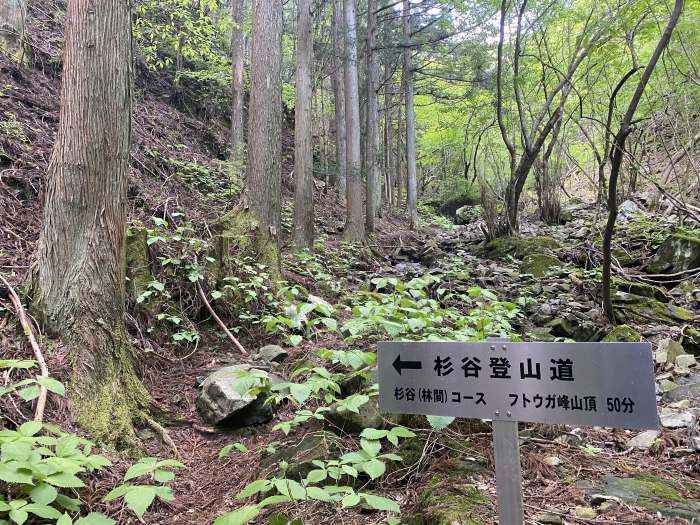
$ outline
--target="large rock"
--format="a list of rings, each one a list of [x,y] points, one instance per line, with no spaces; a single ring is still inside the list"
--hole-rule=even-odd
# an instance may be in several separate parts
[[[685,233],[674,233],[668,237],[660,247],[650,262],[647,267],[647,271],[654,274],[671,273],[675,273],[696,268],[700,268],[700,235],[693,235]]]
[[[690,311],[672,304],[664,303],[655,299],[624,292],[616,291],[613,296],[613,301],[616,311],[616,316],[620,322],[653,323],[682,324],[692,320],[694,316]]]
[[[271,407],[265,403],[265,395],[255,397],[237,392],[234,387],[235,382],[240,379],[240,372],[256,370],[248,365],[234,365],[219,369],[208,376],[202,384],[202,390],[197,400],[196,404],[199,414],[206,423],[213,425],[224,424],[235,428],[262,424],[271,420],[273,415]],[[283,382],[281,378],[273,374],[267,374],[273,384]]]
[[[676,402],[684,400],[695,400],[700,401],[700,383],[691,383],[686,385],[676,387],[664,393],[662,400],[665,402]]]
[[[642,338],[641,334],[633,328],[627,325],[617,325],[602,339],[602,342],[639,342]]]
[[[321,431],[306,435],[301,441],[286,445],[280,446],[271,454],[263,458],[260,463],[260,467],[266,474],[275,472],[280,462],[285,461],[288,465],[286,476],[297,481],[306,477],[310,471],[316,468],[312,462],[316,460],[322,460],[337,459],[342,453],[339,438],[331,432]]]
[[[481,525],[481,516],[490,512],[484,511],[484,507],[493,509],[493,502],[476,487],[469,479],[481,470],[479,465],[463,461],[453,460],[448,470],[435,475],[429,480],[420,494],[418,513],[401,522],[412,525]]]
[[[684,518],[697,524],[700,519],[700,503],[692,494],[697,494],[700,489],[700,484],[694,482],[680,483],[668,481],[652,475],[637,475],[627,478],[605,476],[600,479],[602,486],[595,482],[594,486],[589,488],[594,491],[619,500],[631,505],[638,506],[652,512],[659,512],[662,516]],[[681,490],[688,493],[690,497],[680,492]]]
[[[504,237],[495,239],[486,244],[485,251],[487,256],[494,259],[506,259],[508,255],[521,260],[528,255],[535,253],[546,253],[549,251],[560,249],[560,243],[553,238],[545,236],[536,236],[526,237],[515,236],[511,237]]]
[[[684,330],[682,344],[684,350],[688,353],[692,354],[696,356],[700,356],[700,330],[689,327]]]

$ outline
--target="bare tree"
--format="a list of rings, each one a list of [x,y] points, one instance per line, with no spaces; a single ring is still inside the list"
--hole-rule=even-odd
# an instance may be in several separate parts
[[[403,0],[403,84],[405,107],[406,141],[407,194],[407,207],[409,218],[409,227],[414,230],[418,224],[417,203],[417,178],[416,155],[415,116],[413,75],[411,37],[411,9],[410,0]]]
[[[621,122],[619,130],[614,139],[612,149],[610,177],[608,189],[608,205],[609,213],[603,238],[603,299],[605,314],[611,323],[616,323],[611,295],[611,244],[618,212],[617,201],[617,182],[625,154],[625,146],[627,138],[633,130],[633,119],[642,96],[648,83],[661,56],[668,44],[682,12],[684,4],[684,0],[676,0],[675,5],[665,29],[658,42],[654,52],[644,70],[631,100]]]
[[[295,125],[295,189],[294,212],[294,243],[299,248],[309,248],[313,247],[314,231],[314,188],[313,165],[312,124],[312,102],[313,98],[312,85],[313,33],[312,0],[297,0],[297,59],[296,82]]]
[[[73,369],[69,393],[78,422],[100,441],[115,446],[131,446],[134,439],[133,421],[139,419],[148,402],[148,396],[134,370],[135,357],[125,330],[125,254],[127,186],[130,138],[132,53],[129,3],[119,0],[70,0],[67,5],[59,129],[48,169],[43,224],[39,240],[35,281],[35,307],[49,334],[60,338],[67,350]]]
[[[362,196],[362,170],[360,122],[357,34],[357,24],[354,0],[344,0],[344,11],[346,28],[345,43],[346,48],[345,77],[345,98],[347,141],[347,188],[346,193],[347,209],[345,231],[345,238],[352,242],[364,241],[365,235]]]

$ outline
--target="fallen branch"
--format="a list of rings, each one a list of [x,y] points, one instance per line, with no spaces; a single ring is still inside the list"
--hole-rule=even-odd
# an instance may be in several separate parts
[[[176,445],[166,429],[151,417],[145,413],[143,413],[142,416],[147,424],[152,429],[161,437],[162,441],[170,447],[174,452],[176,459],[181,459],[179,452]]]
[[[21,325],[32,347],[35,357],[40,369],[40,377],[49,377],[49,372],[41,350],[36,340],[30,323],[25,312],[20,299],[15,290],[5,278],[0,275],[0,279],[8,290],[11,301],[15,309]],[[34,420],[42,423],[47,397],[47,390],[45,386],[40,385],[40,393],[37,402]]]
[[[237,339],[233,334],[226,326],[220,318],[216,313],[211,305],[207,299],[205,294],[199,282],[197,282],[196,285],[198,292],[204,303],[207,309],[212,316],[229,338],[243,355],[248,355],[248,353]]]

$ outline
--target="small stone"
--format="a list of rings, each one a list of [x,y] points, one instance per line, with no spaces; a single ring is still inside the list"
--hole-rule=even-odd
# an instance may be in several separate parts
[[[574,509],[574,514],[577,518],[582,519],[595,519],[597,516],[597,512],[592,507],[587,507],[579,506]]]
[[[658,344],[657,353],[662,352],[666,352],[667,360],[663,362],[675,363],[677,357],[680,355],[685,353],[683,348],[681,344],[668,338],[661,340]]]
[[[668,352],[666,351],[662,351],[658,350],[655,354],[655,363],[658,364],[666,364],[668,361]]]
[[[686,410],[690,408],[690,401],[689,399],[686,399],[674,402],[673,402],[668,405],[668,409],[669,408],[677,410]]]
[[[690,427],[695,422],[695,417],[693,413],[689,411],[681,412],[677,412],[667,409],[662,409],[660,415],[659,413],[661,425],[667,428],[683,428]]]
[[[558,457],[554,456],[548,456],[543,459],[544,463],[550,466],[555,467],[561,464],[562,460]]]
[[[564,521],[560,515],[549,513],[543,513],[545,514],[540,514],[535,517],[535,521],[539,524],[544,525],[563,525]]]
[[[656,378],[657,381],[667,380],[671,380],[673,377],[673,375],[672,374],[668,372],[664,372],[664,373],[657,375]]]
[[[311,294],[309,294],[308,298],[308,302],[312,304],[323,306],[325,307],[332,312],[334,311],[334,308],[329,302],[322,298]]]
[[[620,503],[621,501],[619,497],[603,494],[591,494],[591,503],[594,507],[598,507],[602,506],[605,502],[611,502]]]
[[[664,393],[669,392],[674,389],[678,387],[678,385],[672,381],[667,379],[666,379],[659,381],[660,390]]]
[[[280,363],[284,361],[289,355],[287,351],[282,348],[281,346],[272,344],[273,345],[267,345],[261,348],[260,349],[256,357],[260,360],[267,363]]]
[[[655,441],[659,436],[660,432],[656,430],[647,430],[630,439],[627,443],[628,447],[643,449],[649,449],[653,445]]]
[[[584,441],[578,436],[569,432],[568,434],[564,434],[556,438],[554,441],[558,443],[573,446],[580,446]]]
[[[696,451],[700,451],[700,436],[695,436],[691,438],[691,442],[692,448]]]
[[[696,357],[693,355],[685,353],[677,356],[675,361],[676,367],[682,368],[686,369],[697,365]]]

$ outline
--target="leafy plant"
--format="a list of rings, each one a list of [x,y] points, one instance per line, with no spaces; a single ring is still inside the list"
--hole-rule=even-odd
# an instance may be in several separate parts
[[[172,469],[186,467],[181,462],[174,460],[160,460],[150,457],[146,457],[130,467],[122,479],[126,482],[138,478],[146,476],[158,484],[135,484],[125,483],[116,487],[105,496],[104,501],[111,501],[122,498],[127,507],[140,517],[142,517],[156,498],[171,502],[174,498],[171,488],[164,485],[175,479],[175,474]]]

